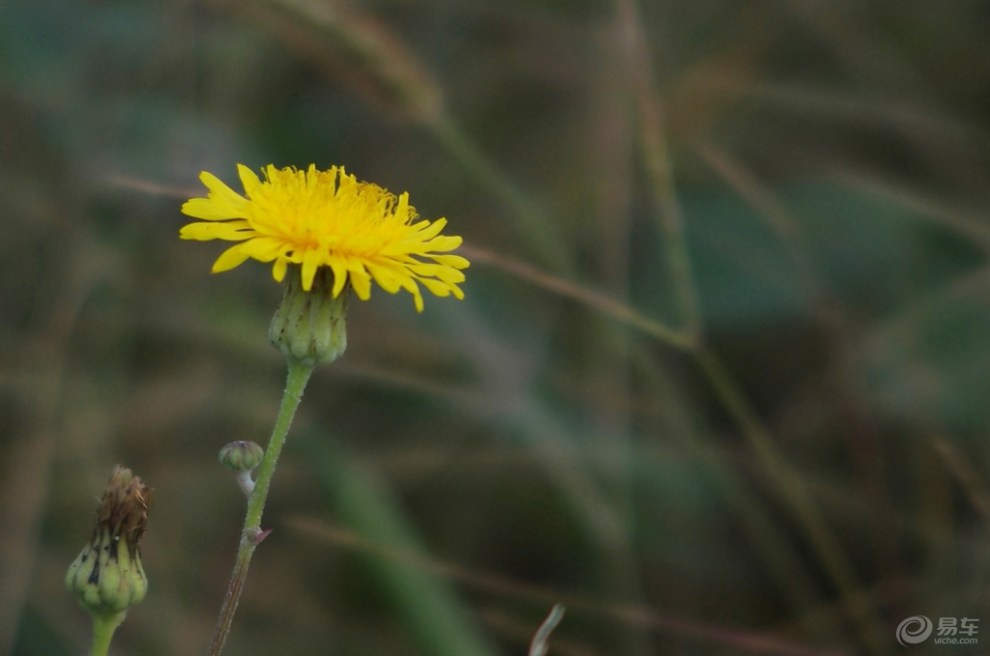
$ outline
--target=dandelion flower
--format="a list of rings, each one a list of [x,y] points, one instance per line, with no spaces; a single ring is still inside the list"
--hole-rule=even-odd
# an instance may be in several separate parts
[[[302,291],[309,292],[319,269],[326,267],[332,274],[331,296],[338,298],[349,286],[362,301],[370,297],[372,280],[390,294],[403,290],[412,294],[417,311],[424,309],[420,284],[435,296],[462,298],[463,270],[470,265],[466,258],[450,253],[462,244],[461,236],[441,235],[447,219],[420,220],[406,193],[395,195],[374,184],[360,181],[337,165],[323,172],[312,165],[305,171],[290,167],[280,169],[270,164],[263,169],[264,181],[245,165],[237,165],[245,195],[239,194],[210,172],[201,172],[200,179],[208,190],[207,198],[192,198],[182,205],[182,213],[201,220],[184,226],[179,233],[182,239],[206,241],[216,239],[239,242],[222,253],[212,267],[214,274],[232,269],[249,259],[272,263],[273,278],[281,283],[292,266],[292,275],[299,275]]]

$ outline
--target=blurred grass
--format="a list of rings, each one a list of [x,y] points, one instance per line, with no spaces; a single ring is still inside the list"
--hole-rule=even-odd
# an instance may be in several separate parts
[[[464,303],[435,299],[417,316],[407,299],[380,293],[351,311],[347,357],[315,376],[275,481],[266,523],[276,530],[258,553],[231,639],[231,654],[522,653],[554,601],[569,610],[550,640],[550,654],[894,653],[896,623],[909,615],[985,617],[990,570],[986,551],[988,308],[990,63],[984,31],[990,12],[976,0],[851,3],[803,2],[455,2],[270,0],[161,3],[8,0],[0,5],[0,268],[0,409],[4,536],[0,564],[0,654],[75,654],[86,649],[88,622],[61,587],[64,570],[87,537],[95,497],[114,463],[127,463],[157,490],[144,552],[152,592],[118,633],[120,655],[204,651],[230,566],[242,511],[238,491],[214,460],[223,442],[267,436],[282,384],[282,364],[263,336],[280,291],[260,265],[213,278],[206,272],[219,249],[177,241],[180,200],[199,193],[195,175],[206,168],[232,181],[235,165],[343,163],[360,177],[409,193],[424,217],[447,216],[473,260]]]

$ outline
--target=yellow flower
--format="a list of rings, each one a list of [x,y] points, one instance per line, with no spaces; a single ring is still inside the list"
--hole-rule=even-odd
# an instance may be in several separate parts
[[[309,292],[318,268],[327,266],[333,273],[332,295],[336,299],[349,285],[361,300],[369,299],[372,279],[385,291],[396,294],[401,288],[412,294],[417,312],[424,308],[419,283],[436,296],[464,298],[458,284],[466,280],[462,270],[470,266],[467,259],[450,253],[462,244],[461,236],[440,235],[447,219],[420,220],[406,193],[397,196],[376,185],[361,181],[338,166],[319,172],[313,164],[305,172],[292,167],[278,169],[271,164],[264,168],[264,182],[245,165],[237,165],[245,196],[240,195],[211,173],[203,171],[199,177],[209,192],[206,198],[192,198],[183,204],[182,213],[204,221],[187,224],[179,231],[182,239],[207,241],[217,239],[240,242],[222,253],[211,268],[214,273],[230,270],[250,258],[273,263],[273,277],[282,282],[291,264],[299,265],[302,289]]]

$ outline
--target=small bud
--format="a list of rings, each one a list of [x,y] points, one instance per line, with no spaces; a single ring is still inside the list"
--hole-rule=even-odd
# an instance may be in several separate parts
[[[261,463],[264,456],[264,450],[259,444],[249,441],[234,441],[223,446],[219,453],[219,461],[227,468],[235,472],[250,472],[256,469]]]
[[[292,266],[287,275],[282,301],[272,320],[269,331],[269,338],[272,344],[282,352],[289,361],[312,367],[318,364],[331,362],[343,354],[346,348],[346,310],[348,290],[343,290],[335,297],[333,293],[333,272],[328,266],[317,269],[310,292],[303,290],[297,266]]]
[[[148,582],[141,562],[140,545],[146,526],[152,491],[126,467],[116,466],[103,495],[94,532],[89,542],[70,566],[66,576],[66,585],[84,607],[95,617],[115,617],[145,598]]]

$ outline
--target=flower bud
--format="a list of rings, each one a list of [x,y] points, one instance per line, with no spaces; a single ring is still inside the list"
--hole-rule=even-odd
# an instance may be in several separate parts
[[[256,469],[262,462],[264,455],[264,449],[258,444],[251,441],[234,441],[223,446],[219,453],[219,461],[227,468],[235,472],[250,472]]]
[[[97,523],[90,541],[70,566],[66,576],[66,586],[76,596],[80,604],[96,617],[112,617],[122,613],[145,598],[148,583],[140,558],[140,543],[146,527],[151,495],[151,490],[127,468],[117,465],[106,487],[99,510]]]
[[[333,293],[333,271],[328,267],[320,267],[316,272],[310,292],[302,289],[301,278],[294,265],[287,274],[282,301],[272,320],[269,331],[269,338],[272,344],[282,352],[288,360],[310,367],[337,359],[346,349],[346,321],[347,290],[342,291],[335,297]]]

